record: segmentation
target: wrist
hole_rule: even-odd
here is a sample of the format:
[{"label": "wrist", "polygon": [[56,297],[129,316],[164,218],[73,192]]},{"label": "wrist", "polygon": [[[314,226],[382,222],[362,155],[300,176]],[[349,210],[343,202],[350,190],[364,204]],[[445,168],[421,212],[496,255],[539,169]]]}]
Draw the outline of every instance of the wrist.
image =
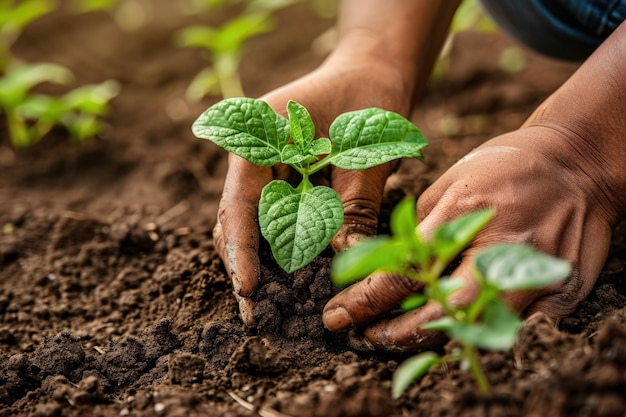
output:
[{"label": "wrist", "polygon": [[[397,100],[403,103],[403,112],[405,117],[410,110],[411,102],[415,92],[416,82],[416,63],[404,56],[395,54],[386,49],[384,43],[372,34],[355,30],[360,33],[350,33],[343,37],[324,63],[324,66],[335,72],[340,73],[358,69],[365,69],[370,76],[372,83],[392,86],[398,95]],[[353,88],[365,88],[368,86],[356,85]],[[397,111],[398,109],[388,109]]]}]

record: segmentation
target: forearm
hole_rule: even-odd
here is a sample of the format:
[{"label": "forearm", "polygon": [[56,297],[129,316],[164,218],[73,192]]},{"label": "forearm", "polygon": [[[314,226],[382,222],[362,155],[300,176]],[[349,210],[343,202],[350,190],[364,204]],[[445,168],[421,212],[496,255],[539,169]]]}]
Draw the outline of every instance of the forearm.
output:
[{"label": "forearm", "polygon": [[344,59],[375,60],[393,65],[399,70],[407,90],[412,95],[419,94],[426,84],[435,61],[447,36],[450,23],[461,0],[343,0],[340,7],[338,24],[339,32],[339,43],[331,59]]},{"label": "forearm", "polygon": [[531,117],[527,125],[538,124],[551,126],[564,132],[573,151],[580,161],[578,167],[588,173],[591,187],[599,188],[614,221],[626,217],[626,22],[622,24],[578,70],[566,83],[542,104]]}]

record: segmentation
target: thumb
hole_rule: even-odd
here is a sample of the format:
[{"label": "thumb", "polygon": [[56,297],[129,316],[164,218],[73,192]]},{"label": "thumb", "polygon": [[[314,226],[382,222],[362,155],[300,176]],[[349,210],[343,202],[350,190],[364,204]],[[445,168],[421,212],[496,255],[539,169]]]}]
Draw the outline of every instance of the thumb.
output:
[{"label": "thumb", "polygon": [[366,237],[375,235],[378,227],[378,220],[385,183],[391,171],[391,164],[386,164],[358,171],[334,169],[331,178],[332,186],[339,195],[344,206],[344,224],[331,242],[331,246],[334,251],[338,252],[350,246]]}]

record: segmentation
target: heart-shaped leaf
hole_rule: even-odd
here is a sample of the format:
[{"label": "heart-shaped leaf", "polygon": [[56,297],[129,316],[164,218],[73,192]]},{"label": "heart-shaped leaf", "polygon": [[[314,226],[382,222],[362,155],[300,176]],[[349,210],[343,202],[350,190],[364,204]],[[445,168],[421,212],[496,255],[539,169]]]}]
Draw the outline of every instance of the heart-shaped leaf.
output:
[{"label": "heart-shaped leaf", "polygon": [[281,153],[289,138],[289,122],[283,117],[275,113],[266,102],[248,98],[233,98],[223,100],[210,107],[193,123],[192,130],[197,137],[210,140],[219,146],[257,165],[264,166],[271,166],[281,161]]},{"label": "heart-shaped leaf", "polygon": [[285,271],[291,273],[311,262],[316,256],[324,250],[335,235],[343,223],[343,206],[337,193],[330,188],[321,186],[311,188],[301,191],[296,190],[284,181],[274,180],[264,187],[259,204],[259,222],[262,234],[269,242],[277,262]]}]

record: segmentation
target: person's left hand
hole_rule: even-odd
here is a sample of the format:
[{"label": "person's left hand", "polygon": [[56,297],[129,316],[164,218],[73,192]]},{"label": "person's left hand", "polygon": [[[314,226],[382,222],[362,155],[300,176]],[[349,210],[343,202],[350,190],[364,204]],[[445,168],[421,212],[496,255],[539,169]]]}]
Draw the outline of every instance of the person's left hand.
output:
[{"label": "person's left hand", "polygon": [[[604,172],[592,169],[571,144],[572,139],[552,128],[532,125],[488,141],[454,165],[420,197],[417,206],[420,232],[427,237],[441,224],[478,209],[494,208],[496,213],[492,220],[463,253],[461,262],[451,275],[465,280],[465,286],[452,295],[451,302],[461,306],[476,298],[477,288],[470,273],[474,256],[481,250],[498,243],[525,243],[543,252],[568,260],[573,268],[573,274],[559,284],[538,290],[504,294],[504,301],[517,312],[526,315],[540,311],[553,318],[559,318],[571,313],[588,294],[596,281],[608,253],[612,228],[617,220],[599,186]],[[328,302],[323,313],[324,322],[329,330],[338,331],[365,325],[364,336],[375,348],[390,351],[423,350],[441,342],[440,334],[420,330],[421,325],[441,316],[440,308],[434,303],[390,319],[380,319],[396,308],[402,300],[419,289],[419,284],[406,278],[379,275],[369,277],[345,290]]]}]

